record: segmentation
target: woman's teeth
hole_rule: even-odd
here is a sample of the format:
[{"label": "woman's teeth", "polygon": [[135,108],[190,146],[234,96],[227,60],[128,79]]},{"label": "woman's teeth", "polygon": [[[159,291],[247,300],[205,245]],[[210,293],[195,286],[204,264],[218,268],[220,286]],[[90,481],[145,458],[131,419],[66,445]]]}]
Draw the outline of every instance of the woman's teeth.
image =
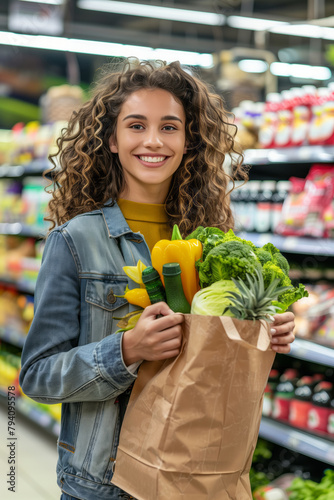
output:
[{"label": "woman's teeth", "polygon": [[143,161],[147,162],[156,163],[164,161],[166,158],[165,156],[161,157],[153,157],[139,156],[139,158]]}]

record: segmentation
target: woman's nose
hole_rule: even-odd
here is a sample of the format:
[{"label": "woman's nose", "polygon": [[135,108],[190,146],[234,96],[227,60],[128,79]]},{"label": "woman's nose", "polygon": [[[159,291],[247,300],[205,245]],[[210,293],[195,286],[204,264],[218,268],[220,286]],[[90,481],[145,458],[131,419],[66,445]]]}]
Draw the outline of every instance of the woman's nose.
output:
[{"label": "woman's nose", "polygon": [[159,131],[155,130],[147,130],[143,143],[144,146],[149,147],[161,147],[163,146],[163,142],[160,136]]}]

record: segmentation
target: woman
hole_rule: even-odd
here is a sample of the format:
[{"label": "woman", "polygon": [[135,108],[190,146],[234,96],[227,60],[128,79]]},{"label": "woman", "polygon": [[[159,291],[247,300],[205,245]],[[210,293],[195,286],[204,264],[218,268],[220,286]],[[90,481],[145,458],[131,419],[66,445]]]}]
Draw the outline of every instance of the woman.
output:
[{"label": "woman", "polygon": [[[128,399],[140,360],[160,360],[176,356],[180,350],[182,314],[173,313],[164,302],[147,307],[133,330],[117,333],[117,319],[129,312],[129,305],[121,297],[128,282],[122,268],[126,265],[136,265],[138,260],[150,265],[150,250],[159,239],[170,238],[172,225],[177,222],[184,236],[199,226],[216,226],[226,231],[234,225],[229,203],[228,182],[235,177],[247,180],[241,157],[233,164],[231,178],[222,168],[225,156],[233,152],[235,131],[228,121],[221,98],[197,78],[184,71],[178,63],[132,63],[128,61],[122,71],[106,74],[96,87],[93,96],[71,120],[58,141],[59,170],[54,169],[54,187],[47,220],[52,222],[53,228],[47,239],[35,295],[35,316],[23,350],[20,383],[28,397],[47,404],[63,403],[57,475],[64,499],[77,498],[81,500],[131,498],[111,484],[121,424]],[[273,331],[273,348],[278,352],[288,352],[293,338],[293,314],[276,315]]]}]

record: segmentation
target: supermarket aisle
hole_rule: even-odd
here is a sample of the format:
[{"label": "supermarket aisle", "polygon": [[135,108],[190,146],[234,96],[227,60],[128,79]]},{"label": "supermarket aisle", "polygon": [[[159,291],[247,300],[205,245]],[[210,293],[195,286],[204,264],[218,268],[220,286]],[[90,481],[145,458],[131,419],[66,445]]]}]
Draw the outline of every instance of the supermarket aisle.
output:
[{"label": "supermarket aisle", "polygon": [[15,493],[8,490],[7,475],[10,471],[8,462],[9,452],[7,437],[7,412],[5,407],[2,403],[0,406],[0,433],[1,437],[0,456],[0,496],[1,500],[59,500],[60,496],[60,491],[56,483],[56,473],[55,473],[57,457],[56,446],[56,438],[47,434],[21,416],[17,415],[16,420],[17,443],[16,448],[16,489]]}]

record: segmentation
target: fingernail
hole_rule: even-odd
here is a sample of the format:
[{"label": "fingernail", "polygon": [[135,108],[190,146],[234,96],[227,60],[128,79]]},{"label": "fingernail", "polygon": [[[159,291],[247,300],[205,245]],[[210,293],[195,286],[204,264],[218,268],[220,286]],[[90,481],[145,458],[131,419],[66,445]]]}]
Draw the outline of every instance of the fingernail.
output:
[{"label": "fingernail", "polygon": [[274,343],[278,343],[278,339],[276,338],[272,338],[271,342]]},{"label": "fingernail", "polygon": [[270,333],[274,335],[276,333],[276,329],[271,328]]}]

